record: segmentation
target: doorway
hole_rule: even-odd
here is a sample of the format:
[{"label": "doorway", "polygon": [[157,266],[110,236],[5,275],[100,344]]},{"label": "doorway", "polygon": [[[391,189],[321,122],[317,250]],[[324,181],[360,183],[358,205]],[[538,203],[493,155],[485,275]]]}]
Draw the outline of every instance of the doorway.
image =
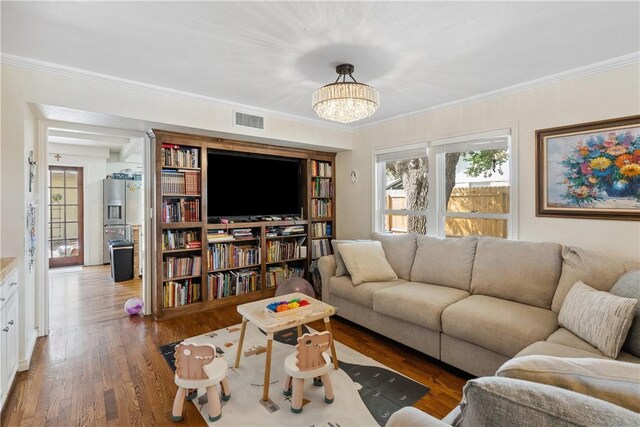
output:
[{"label": "doorway", "polygon": [[83,207],[83,169],[79,167],[57,166],[49,166],[48,177],[48,189],[49,197],[48,204],[49,212],[48,237],[49,268],[65,267],[69,266],[82,265],[84,258],[84,245],[83,232],[84,228]]}]

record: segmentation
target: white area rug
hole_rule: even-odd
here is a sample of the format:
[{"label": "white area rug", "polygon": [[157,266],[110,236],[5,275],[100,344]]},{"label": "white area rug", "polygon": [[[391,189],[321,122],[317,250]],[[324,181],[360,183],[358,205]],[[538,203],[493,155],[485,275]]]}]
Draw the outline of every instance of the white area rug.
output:
[{"label": "white area rug", "polygon": [[[284,375],[283,365],[285,357],[293,352],[297,336],[295,329],[284,331],[276,335],[273,345],[269,401],[265,404],[261,401],[263,386],[265,360],[266,354],[262,348],[266,346],[266,336],[253,325],[248,324],[239,369],[233,369],[240,332],[240,324],[188,339],[194,343],[211,343],[224,352],[221,356],[227,361],[229,368],[227,375],[231,389],[231,400],[222,403],[222,419],[208,424],[215,426],[320,426],[336,427],[357,426],[384,426],[390,415],[401,407],[413,404],[428,392],[428,388],[409,379],[366,356],[336,341],[336,347],[341,369],[330,371],[335,397],[333,404],[324,403],[324,387],[314,387],[310,379],[305,383],[304,394],[305,403],[301,414],[293,414],[290,409],[290,398],[283,395],[282,382]],[[201,389],[194,401],[204,418],[208,422],[208,407],[205,390]],[[160,349],[171,365],[175,342]]]}]

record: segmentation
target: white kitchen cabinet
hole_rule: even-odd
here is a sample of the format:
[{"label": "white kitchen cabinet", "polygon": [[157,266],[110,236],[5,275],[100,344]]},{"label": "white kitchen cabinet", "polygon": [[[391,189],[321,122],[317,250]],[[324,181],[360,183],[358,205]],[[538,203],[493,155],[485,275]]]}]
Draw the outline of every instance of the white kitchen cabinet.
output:
[{"label": "white kitchen cabinet", "polygon": [[18,312],[18,278],[17,269],[5,276],[7,277],[0,282],[0,399],[3,406],[17,372],[19,355]]}]

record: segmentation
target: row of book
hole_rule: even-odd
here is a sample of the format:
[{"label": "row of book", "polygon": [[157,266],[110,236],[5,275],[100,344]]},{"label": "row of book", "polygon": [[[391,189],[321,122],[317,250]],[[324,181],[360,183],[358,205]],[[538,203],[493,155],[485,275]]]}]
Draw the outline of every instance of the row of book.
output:
[{"label": "row of book", "polygon": [[238,246],[231,244],[218,243],[208,246],[208,271],[240,267],[252,266],[260,263],[260,248],[252,246]]},{"label": "row of book", "polygon": [[260,290],[261,289],[260,276],[259,272],[255,270],[242,270],[238,271],[234,271],[214,273],[207,274],[207,293],[209,301],[226,297],[244,294]]},{"label": "row of book", "polygon": [[224,230],[208,230],[207,235],[207,239],[208,243],[212,243],[229,241],[242,240],[248,240],[253,239],[260,236],[256,234],[250,229],[233,229],[229,232]]},{"label": "row of book", "polygon": [[332,234],[332,224],[329,222],[316,222],[311,224],[313,235],[315,237],[322,237],[331,236]]},{"label": "row of book", "polygon": [[199,195],[201,192],[200,175],[200,171],[181,171],[163,170],[161,174],[161,189],[163,194],[176,194]]},{"label": "row of book", "polygon": [[319,178],[312,181],[311,193],[312,197],[333,197],[333,189],[331,179],[327,178]]},{"label": "row of book", "polygon": [[332,217],[332,201],[323,199],[313,199],[312,202],[312,217],[318,218],[321,217]]},{"label": "row of book", "polygon": [[267,262],[285,261],[291,259],[303,258],[307,257],[307,247],[301,245],[307,237],[302,237],[292,241],[270,240],[266,242],[267,256]]},{"label": "row of book", "polygon": [[161,153],[161,165],[167,167],[180,167],[199,168],[199,148],[181,147],[177,145],[169,144],[162,144]]},{"label": "row of book", "polygon": [[285,264],[285,265],[269,267],[266,273],[266,287],[269,288],[281,285],[286,280],[291,277],[304,277],[305,269],[296,267],[290,268]]},{"label": "row of book", "polygon": [[304,225],[292,225],[294,226],[274,227],[268,227],[266,230],[266,236],[267,238],[271,237],[286,236],[300,234],[305,234],[305,230]]},{"label": "row of book", "polygon": [[327,255],[331,255],[331,247],[329,239],[319,239],[312,241],[312,258],[315,259]]},{"label": "row of book", "polygon": [[200,239],[200,232],[196,230],[165,230],[162,234],[162,250],[193,249],[197,249],[202,247],[202,243]]},{"label": "row of book", "polygon": [[200,199],[188,200],[183,199],[173,200],[163,200],[162,207],[162,220],[164,223],[183,222],[200,222]]},{"label": "row of book", "polygon": [[231,231],[231,235],[232,235],[234,239],[252,239],[254,236],[252,229],[248,228],[244,228],[240,229],[232,229]]},{"label": "row of book", "polygon": [[201,261],[201,256],[192,255],[194,256],[182,257],[166,257],[163,262],[163,277],[167,279],[184,276],[200,275],[202,266]]},{"label": "row of book", "polygon": [[185,280],[164,282],[163,286],[163,308],[170,308],[198,302],[202,300],[201,289],[201,284],[197,281],[190,279]]},{"label": "row of book", "polygon": [[314,160],[311,162],[312,176],[332,177],[332,170],[331,163],[327,162],[323,162]]}]

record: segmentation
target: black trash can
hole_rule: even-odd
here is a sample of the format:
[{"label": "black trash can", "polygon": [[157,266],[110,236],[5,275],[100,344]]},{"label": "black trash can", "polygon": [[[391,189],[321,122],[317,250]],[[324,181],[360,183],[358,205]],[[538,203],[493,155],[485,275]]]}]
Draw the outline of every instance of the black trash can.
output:
[{"label": "black trash can", "polygon": [[109,244],[111,267],[111,275],[115,282],[125,281],[133,279],[133,250],[134,246],[132,242],[124,240],[111,240]]}]

